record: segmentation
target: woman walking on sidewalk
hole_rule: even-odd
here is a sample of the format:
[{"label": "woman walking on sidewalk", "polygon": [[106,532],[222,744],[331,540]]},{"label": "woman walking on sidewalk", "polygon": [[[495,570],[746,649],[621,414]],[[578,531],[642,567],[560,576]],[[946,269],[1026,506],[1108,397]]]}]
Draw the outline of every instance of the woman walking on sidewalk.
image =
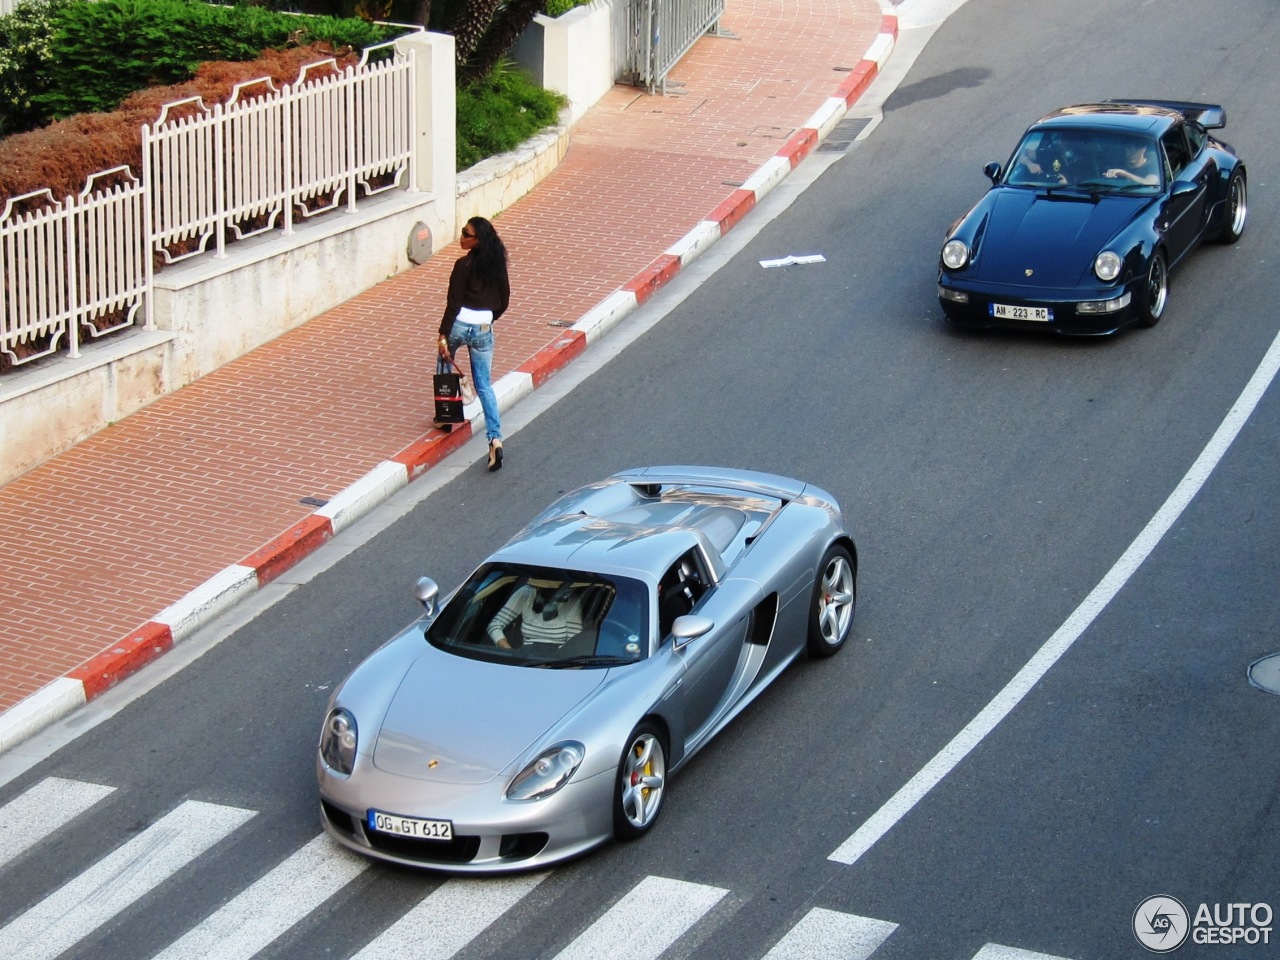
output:
[{"label": "woman walking on sidewalk", "polygon": [[468,349],[472,376],[485,418],[489,445],[488,470],[495,471],[502,467],[503,453],[498,405],[492,386],[492,363],[494,347],[493,325],[507,309],[510,296],[506,249],[491,222],[482,217],[471,217],[462,229],[460,243],[466,254],[457,260],[451,273],[445,310],[439,329],[438,349],[441,357],[451,362],[458,348],[465,345]]}]

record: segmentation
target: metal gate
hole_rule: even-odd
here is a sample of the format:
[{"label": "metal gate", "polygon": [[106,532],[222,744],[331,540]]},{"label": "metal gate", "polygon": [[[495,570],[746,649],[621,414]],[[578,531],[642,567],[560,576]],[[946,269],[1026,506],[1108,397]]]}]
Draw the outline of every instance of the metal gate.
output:
[{"label": "metal gate", "polygon": [[665,94],[667,73],[699,38],[706,32],[715,33],[725,8],[725,0],[621,0],[626,15],[615,19],[619,33],[615,36],[617,60],[621,65],[620,76],[623,81],[638,86],[645,86],[650,94],[659,89]]}]

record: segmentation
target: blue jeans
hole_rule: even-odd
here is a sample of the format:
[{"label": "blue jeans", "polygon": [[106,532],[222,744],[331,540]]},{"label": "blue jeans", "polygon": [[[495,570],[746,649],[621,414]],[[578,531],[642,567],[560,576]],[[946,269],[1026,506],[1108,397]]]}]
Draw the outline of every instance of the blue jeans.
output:
[{"label": "blue jeans", "polygon": [[456,356],[458,348],[465,345],[468,349],[472,377],[486,422],[486,437],[490,440],[502,438],[498,405],[491,381],[494,346],[492,327],[484,331],[475,325],[455,320],[448,339],[448,347],[451,355]]}]

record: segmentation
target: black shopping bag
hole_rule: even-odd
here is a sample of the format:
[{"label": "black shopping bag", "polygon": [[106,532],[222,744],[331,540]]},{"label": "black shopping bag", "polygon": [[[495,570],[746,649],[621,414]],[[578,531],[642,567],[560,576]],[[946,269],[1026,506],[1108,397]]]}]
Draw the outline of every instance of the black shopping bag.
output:
[{"label": "black shopping bag", "polygon": [[452,363],[445,361],[443,357],[437,357],[437,370],[433,377],[434,409],[434,420],[439,423],[457,424],[464,421],[461,375]]}]

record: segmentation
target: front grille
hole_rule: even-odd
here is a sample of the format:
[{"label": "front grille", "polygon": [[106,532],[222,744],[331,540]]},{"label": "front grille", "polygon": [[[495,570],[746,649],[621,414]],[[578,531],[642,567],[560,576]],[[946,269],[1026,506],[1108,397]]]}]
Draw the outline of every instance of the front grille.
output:
[{"label": "front grille", "polygon": [[395,856],[424,863],[466,863],[474,859],[480,844],[479,836],[457,836],[451,841],[428,840],[381,833],[365,829],[364,833],[369,843],[373,848]]}]

